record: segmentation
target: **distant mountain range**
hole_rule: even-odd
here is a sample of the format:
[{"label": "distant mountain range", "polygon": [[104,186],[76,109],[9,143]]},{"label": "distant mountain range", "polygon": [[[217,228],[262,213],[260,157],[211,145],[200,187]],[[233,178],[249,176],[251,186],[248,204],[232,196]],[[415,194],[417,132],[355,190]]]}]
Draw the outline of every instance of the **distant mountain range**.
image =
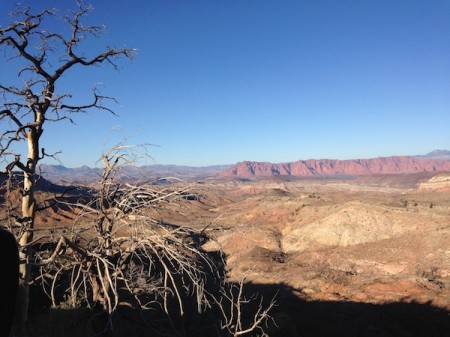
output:
[{"label": "distant mountain range", "polygon": [[446,160],[450,160],[450,151],[446,150],[435,150],[433,151],[428,153],[424,155],[419,155],[415,156],[415,158],[426,159],[431,159]]},{"label": "distant mountain range", "polygon": [[[147,165],[138,167],[134,166],[127,166],[122,168],[121,173],[121,179],[126,180],[135,180],[139,179],[149,181],[164,178],[172,177],[186,180],[201,179],[214,176],[232,165],[219,165],[203,167],[198,167],[171,165]],[[98,182],[102,173],[102,168],[91,168],[87,166],[83,166],[76,168],[68,168],[61,165],[40,165],[40,170],[41,174],[44,178],[54,182],[72,184],[78,183],[82,184],[94,182]]]},{"label": "distant mountain range", "polygon": [[[212,177],[220,178],[233,177],[246,178],[266,176],[310,176],[391,174],[450,171],[450,151],[444,150],[436,150],[424,155],[383,157],[368,159],[337,160],[331,159],[319,159],[300,160],[295,162],[277,163],[246,161],[231,165],[219,165],[203,167],[198,167],[171,165],[150,165],[138,167],[130,166],[124,168],[122,172],[124,179],[140,179],[151,180],[168,177],[176,177],[184,180],[201,179]],[[102,169],[85,166],[77,168],[69,168],[59,165],[41,165],[40,169],[43,177],[53,182],[73,184],[78,183],[83,184],[98,181],[101,175]]]},{"label": "distant mountain range", "polygon": [[425,155],[411,156],[401,156],[383,157],[368,159],[334,160],[330,159],[325,159],[317,160],[313,159],[277,164],[261,162],[253,162],[247,161],[238,163],[218,174],[219,177],[244,177],[246,178],[264,176],[316,176],[345,175],[349,176],[377,174],[395,174],[408,173],[431,172],[450,171],[450,151],[444,150],[435,150]]}]

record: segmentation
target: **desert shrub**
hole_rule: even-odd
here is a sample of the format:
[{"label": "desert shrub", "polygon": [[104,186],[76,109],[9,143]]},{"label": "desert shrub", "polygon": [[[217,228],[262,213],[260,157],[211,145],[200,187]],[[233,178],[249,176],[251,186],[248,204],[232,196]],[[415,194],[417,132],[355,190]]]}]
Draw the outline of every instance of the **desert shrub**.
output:
[{"label": "desert shrub", "polygon": [[[129,147],[122,144],[115,147],[103,156],[104,169],[97,193],[86,203],[71,204],[80,210],[78,219],[71,232],[55,237],[51,243],[35,245],[34,283],[39,285],[51,301],[51,307],[73,311],[90,309],[93,313],[88,321],[90,326],[101,325],[102,329],[90,329],[91,332],[121,336],[129,332],[131,327],[137,336],[242,336],[264,336],[263,327],[274,304],[273,300],[265,304],[257,297],[244,295],[244,283],[232,284],[226,282],[225,260],[220,252],[208,253],[201,248],[202,244],[210,239],[204,230],[164,223],[149,216],[149,211],[190,195],[191,186],[177,181],[160,185],[155,182],[130,184],[119,178],[123,167],[130,164]],[[48,313],[54,316],[54,310]]]}]

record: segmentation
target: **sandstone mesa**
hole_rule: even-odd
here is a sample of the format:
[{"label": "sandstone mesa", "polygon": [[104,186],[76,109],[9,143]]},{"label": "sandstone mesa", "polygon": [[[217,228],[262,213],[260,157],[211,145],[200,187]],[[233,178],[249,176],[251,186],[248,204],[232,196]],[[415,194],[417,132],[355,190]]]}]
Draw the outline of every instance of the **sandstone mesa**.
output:
[{"label": "sandstone mesa", "polygon": [[442,159],[425,159],[409,156],[394,156],[390,157],[382,157],[370,159],[338,160],[326,159],[316,160],[314,159],[283,163],[256,162],[248,161],[241,162],[219,173],[218,177],[240,177],[245,178],[267,176],[300,176],[341,175],[351,175],[391,174],[410,173],[450,171],[450,160]]}]

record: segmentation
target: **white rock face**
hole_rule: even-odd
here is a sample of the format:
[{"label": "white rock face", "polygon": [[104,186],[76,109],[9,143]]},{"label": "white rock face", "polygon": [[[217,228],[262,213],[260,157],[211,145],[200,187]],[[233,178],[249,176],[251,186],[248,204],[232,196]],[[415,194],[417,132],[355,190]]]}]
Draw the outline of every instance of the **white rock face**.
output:
[{"label": "white rock face", "polygon": [[445,190],[449,189],[450,191],[450,174],[441,174],[436,176],[435,176],[428,180],[428,181],[420,183],[418,189],[421,190]]},{"label": "white rock face", "polygon": [[375,206],[354,201],[341,206],[341,207],[327,216],[311,223],[295,228],[283,238],[283,248],[285,252],[290,253],[302,251],[321,246],[338,246],[343,247],[350,246],[392,238],[406,231],[408,227],[408,221],[401,210],[392,210],[390,214],[385,212],[385,210]]}]

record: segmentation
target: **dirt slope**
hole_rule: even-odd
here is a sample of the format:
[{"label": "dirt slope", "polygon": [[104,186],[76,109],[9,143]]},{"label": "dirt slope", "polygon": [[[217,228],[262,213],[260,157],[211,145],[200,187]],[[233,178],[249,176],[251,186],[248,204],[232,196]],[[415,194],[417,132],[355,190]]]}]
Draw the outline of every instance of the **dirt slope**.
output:
[{"label": "dirt slope", "polygon": [[409,301],[430,302],[450,309],[450,196],[445,192],[411,189],[384,188],[372,190],[375,186],[362,186],[343,181],[314,182],[309,181],[278,184],[247,182],[232,186],[215,186],[221,193],[233,196],[235,201],[225,206],[209,209],[209,216],[217,215],[211,229],[216,238],[216,242],[210,242],[204,248],[213,250],[220,246],[227,254],[231,277],[237,279],[244,276],[256,283],[279,283],[288,284],[311,299],[332,300],[347,300],[380,303],[404,300]]}]

